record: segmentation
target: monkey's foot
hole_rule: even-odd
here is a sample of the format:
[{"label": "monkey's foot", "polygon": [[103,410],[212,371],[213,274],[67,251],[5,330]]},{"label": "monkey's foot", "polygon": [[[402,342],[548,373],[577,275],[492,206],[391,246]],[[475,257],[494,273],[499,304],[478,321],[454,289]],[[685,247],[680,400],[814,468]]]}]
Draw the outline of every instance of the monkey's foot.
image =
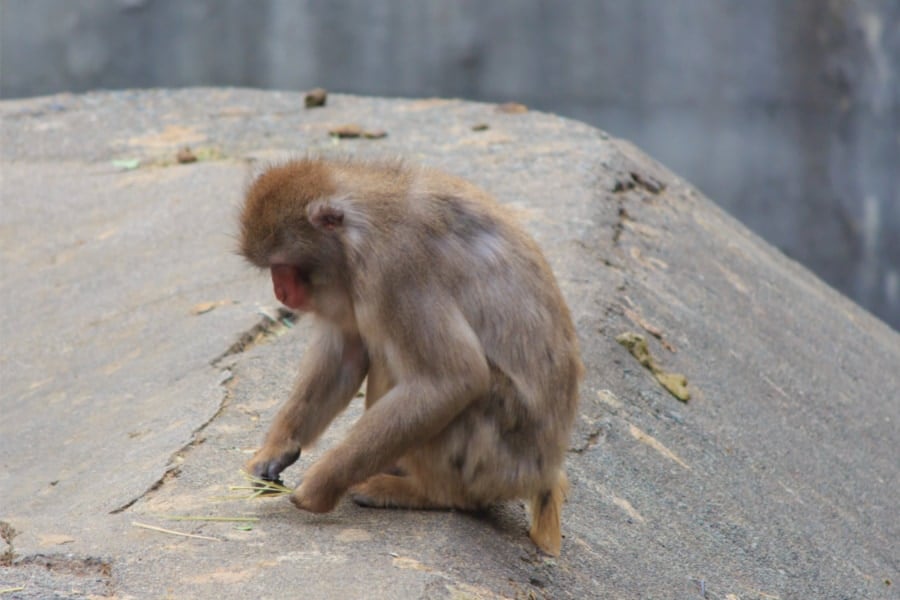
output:
[{"label": "monkey's foot", "polygon": [[558,556],[560,552],[562,539],[560,525],[562,505],[568,492],[569,484],[566,476],[561,470],[558,479],[554,487],[540,492],[531,499],[532,524],[529,535],[533,542],[544,552],[552,556]]},{"label": "monkey's foot", "polygon": [[401,466],[395,464],[395,465],[391,466],[387,468],[382,472],[385,474],[392,475],[400,477],[408,475],[408,474]]},{"label": "monkey's foot", "polygon": [[363,483],[355,486],[350,491],[351,499],[357,504],[364,507],[377,508],[443,509],[451,508],[450,504],[428,496],[420,482],[411,476],[401,476],[385,474],[379,474],[371,477]]}]

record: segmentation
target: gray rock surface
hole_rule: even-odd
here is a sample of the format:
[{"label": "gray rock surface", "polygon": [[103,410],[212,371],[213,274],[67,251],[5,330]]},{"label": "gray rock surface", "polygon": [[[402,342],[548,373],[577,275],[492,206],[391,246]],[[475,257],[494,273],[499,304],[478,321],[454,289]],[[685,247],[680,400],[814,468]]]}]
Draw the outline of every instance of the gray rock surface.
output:
[{"label": "gray rock surface", "polygon": [[[304,109],[302,94],[220,89],[65,95],[0,103],[2,185],[0,199],[0,539],[0,591],[19,587],[10,597],[337,598],[896,598],[900,567],[897,451],[900,446],[900,336],[772,249],[681,180],[626,142],[579,123],[540,113],[504,114],[491,105],[445,100],[410,101],[332,96],[324,108]],[[370,510],[344,500],[331,515],[300,514],[284,499],[230,499],[229,485],[242,485],[239,471],[289,387],[307,339],[307,324],[275,325],[264,315],[276,315],[268,280],[233,254],[235,207],[255,165],[309,152],[405,157],[468,177],[514,210],[544,248],[574,313],[588,370],[568,464],[572,490],[564,515],[564,553],[556,560],[539,555],[527,540],[524,508],[515,502],[480,514]],[[614,339],[625,331],[643,334],[661,368],[686,375],[692,399],[681,404]],[[385,139],[333,140],[328,129],[351,122],[389,132]],[[333,426],[318,447],[331,446],[360,413],[358,401]],[[258,517],[251,523],[167,520],[172,516]],[[297,482],[316,451],[285,472],[289,483]],[[134,526],[136,522],[215,539],[186,538]],[[187,144],[200,161],[178,165],[174,155]]]}]

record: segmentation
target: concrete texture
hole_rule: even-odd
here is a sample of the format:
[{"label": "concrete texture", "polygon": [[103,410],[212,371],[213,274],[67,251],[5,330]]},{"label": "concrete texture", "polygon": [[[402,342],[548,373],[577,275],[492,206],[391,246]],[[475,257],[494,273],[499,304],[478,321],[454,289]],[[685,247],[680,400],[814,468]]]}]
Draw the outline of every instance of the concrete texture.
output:
[{"label": "concrete texture", "polygon": [[[897,448],[900,444],[900,336],[754,236],[686,183],[628,143],[582,124],[540,113],[504,114],[491,105],[441,100],[410,101],[331,96],[325,108],[304,109],[302,94],[220,89],[60,95],[0,103],[0,260],[3,319],[0,330],[0,587],[12,597],[221,598],[664,598],[753,599],[897,597],[900,572]],[[238,472],[287,392],[307,338],[307,323],[273,325],[262,313],[275,315],[269,282],[233,255],[235,207],[255,164],[309,152],[406,157],[471,178],[509,206],[542,244],[573,311],[588,372],[567,465],[573,488],[564,513],[564,546],[559,559],[541,557],[527,541],[525,510],[516,502],[479,514],[370,510],[343,501],[333,514],[302,514],[282,499],[229,499],[229,485],[243,484]],[[693,399],[682,405],[614,339],[625,331],[643,334],[659,367],[686,375]],[[327,130],[349,122],[389,132],[383,140],[332,140]],[[327,449],[360,413],[358,401],[338,420],[318,446]],[[172,516],[259,517],[251,523],[168,520]],[[215,539],[186,538],[136,527],[137,522]],[[288,483],[296,483],[316,451],[285,472]],[[187,144],[201,160],[177,165],[175,153]]]}]

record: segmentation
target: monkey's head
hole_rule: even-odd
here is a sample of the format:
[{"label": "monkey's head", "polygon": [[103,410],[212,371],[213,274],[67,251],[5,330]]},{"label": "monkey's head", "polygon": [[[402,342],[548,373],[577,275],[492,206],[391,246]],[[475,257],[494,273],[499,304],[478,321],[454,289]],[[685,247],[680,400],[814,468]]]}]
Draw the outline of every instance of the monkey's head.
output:
[{"label": "monkey's head", "polygon": [[343,224],[343,212],[330,202],[337,192],[325,166],[318,160],[299,160],[268,169],[257,178],[248,189],[240,219],[239,252],[251,263],[260,268],[270,270],[275,294],[279,301],[292,309],[306,311],[314,310],[317,293],[337,285],[342,272],[343,255],[336,231]]}]

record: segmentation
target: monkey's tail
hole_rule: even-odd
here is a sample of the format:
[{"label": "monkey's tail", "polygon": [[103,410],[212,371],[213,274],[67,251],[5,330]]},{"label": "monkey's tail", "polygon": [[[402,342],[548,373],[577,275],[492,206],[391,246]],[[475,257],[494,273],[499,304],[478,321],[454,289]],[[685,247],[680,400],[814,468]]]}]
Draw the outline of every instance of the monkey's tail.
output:
[{"label": "monkey's tail", "polygon": [[542,490],[530,499],[531,517],[531,523],[530,538],[541,550],[552,556],[559,556],[561,548],[561,530],[560,526],[562,505],[567,495],[569,487],[568,480],[564,472],[560,469],[556,481],[551,488]]}]

